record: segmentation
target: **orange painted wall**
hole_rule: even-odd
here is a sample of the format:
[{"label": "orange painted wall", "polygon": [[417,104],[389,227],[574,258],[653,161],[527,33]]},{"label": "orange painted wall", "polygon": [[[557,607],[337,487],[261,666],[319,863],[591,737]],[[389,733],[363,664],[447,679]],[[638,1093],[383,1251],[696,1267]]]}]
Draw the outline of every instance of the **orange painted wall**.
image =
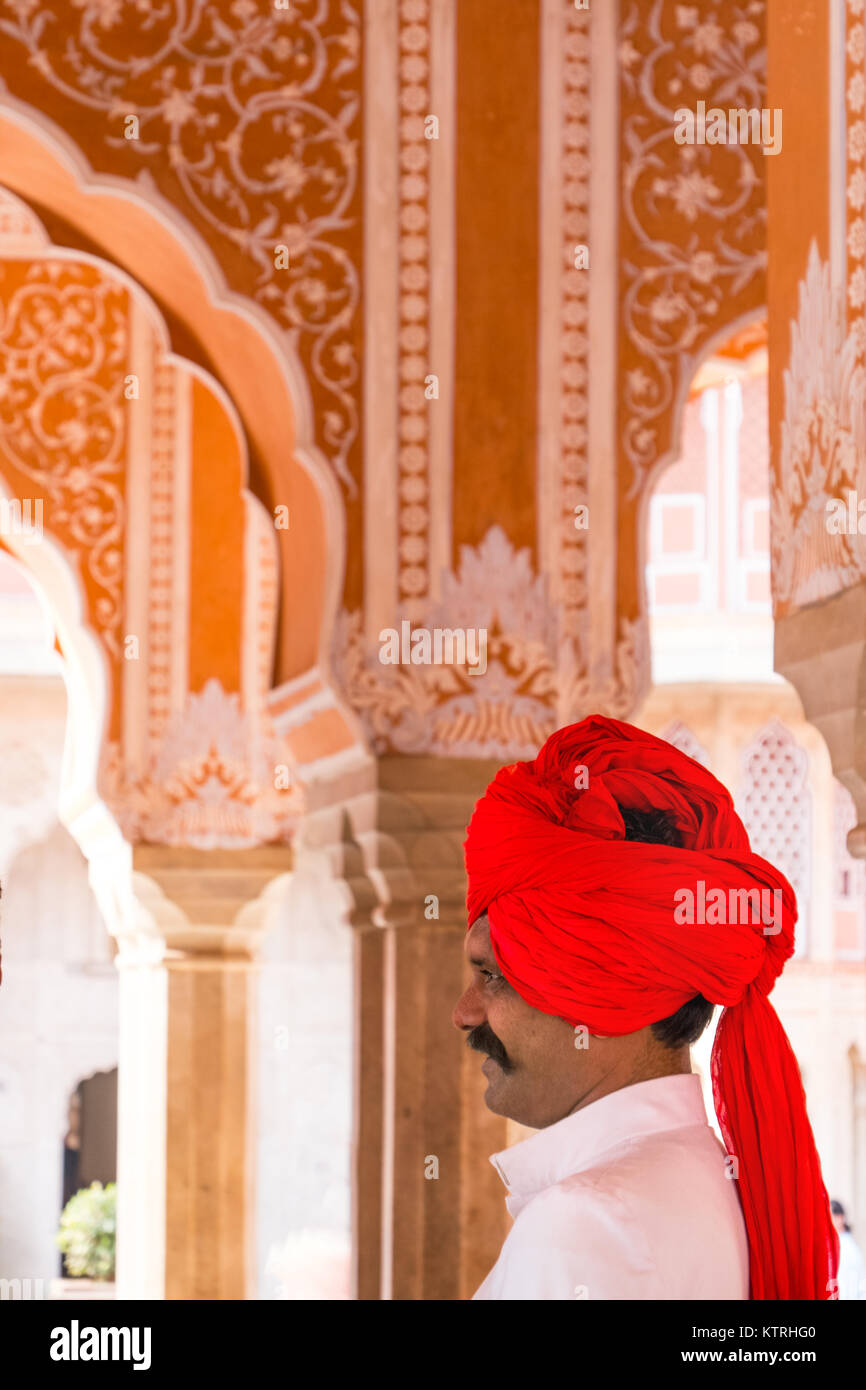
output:
[{"label": "orange painted wall", "polygon": [[476,0],[457,6],[457,134],[456,207],[457,251],[456,369],[454,413],[453,522],[455,560],[461,543],[477,545],[493,523],[502,524],[515,546],[527,546],[535,553],[536,517],[538,276],[539,272],[539,4],[534,0],[503,6],[499,0]]},{"label": "orange painted wall", "polygon": [[243,509],[240,498],[242,462],[235,432],[222,404],[195,378],[192,387],[191,433],[192,443],[190,583],[189,690],[198,691],[210,677],[218,678],[227,691],[237,691],[240,686],[240,663],[243,587]]},{"label": "orange painted wall", "polygon": [[810,242],[815,238],[822,260],[829,256],[829,102],[829,22],[826,4],[815,0],[770,0],[768,8],[769,67],[768,72],[768,104],[784,109],[784,143],[781,155],[768,161],[768,216],[769,406],[771,469],[778,478],[781,421],[784,411],[783,373],[789,357],[791,321],[797,317],[799,280],[805,272]]},{"label": "orange painted wall", "polygon": [[103,276],[95,266],[72,261],[10,260],[0,266],[0,307],[3,313],[0,371],[5,387],[0,404],[0,472],[14,499],[42,502],[44,528],[79,572],[85,597],[87,623],[100,642],[109,666],[111,690],[107,736],[117,738],[120,726],[120,662],[122,658],[125,525],[125,469],[127,422],[123,385],[128,366],[129,296],[125,288]]}]

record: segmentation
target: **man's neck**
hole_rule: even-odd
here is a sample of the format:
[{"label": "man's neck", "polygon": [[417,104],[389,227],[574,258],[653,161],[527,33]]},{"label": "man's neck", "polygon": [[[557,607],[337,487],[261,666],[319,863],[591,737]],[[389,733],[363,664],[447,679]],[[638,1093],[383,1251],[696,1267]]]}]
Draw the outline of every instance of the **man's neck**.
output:
[{"label": "man's neck", "polygon": [[650,1080],[678,1074],[688,1074],[692,1072],[690,1048],[686,1045],[677,1049],[659,1047],[629,1066],[615,1068],[597,1080],[584,1095],[580,1096],[566,1113],[572,1114],[606,1095],[629,1086]]}]

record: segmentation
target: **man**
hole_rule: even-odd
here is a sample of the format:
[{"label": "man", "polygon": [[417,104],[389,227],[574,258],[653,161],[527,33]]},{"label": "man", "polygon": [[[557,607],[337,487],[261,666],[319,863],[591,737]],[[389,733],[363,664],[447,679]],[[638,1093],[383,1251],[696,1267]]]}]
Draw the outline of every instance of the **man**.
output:
[{"label": "man", "polygon": [[[665,742],[619,721],[595,716],[553,734],[535,760],[501,769],[474,811],[466,841],[468,932],[465,948],[474,974],[453,1015],[472,1048],[483,1053],[488,1107],[540,1132],[491,1159],[511,1192],[506,1204],[515,1220],[497,1263],[474,1297],[481,1299],[825,1299],[834,1297],[838,1247],[795,1058],[767,995],[793,948],[794,896],[785,878],[755,854],[725,788],[701,766]],[[724,1005],[712,1052],[713,1093],[725,1150],[707,1124],[698,1077],[691,1074],[689,1047],[705,1029],[716,1004]]]}]

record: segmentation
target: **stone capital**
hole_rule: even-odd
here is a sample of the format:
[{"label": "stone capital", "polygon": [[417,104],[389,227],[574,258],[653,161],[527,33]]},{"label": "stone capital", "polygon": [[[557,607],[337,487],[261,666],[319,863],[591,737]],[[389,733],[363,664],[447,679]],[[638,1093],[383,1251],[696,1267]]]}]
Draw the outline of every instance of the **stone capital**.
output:
[{"label": "stone capital", "polygon": [[[299,843],[305,848],[327,852],[333,873],[347,884],[350,894],[349,920],[359,931],[393,926],[428,926],[465,924],[465,876],[463,850],[466,828],[475,804],[500,765],[498,761],[387,755],[365,765],[337,783],[313,782],[307,790],[307,812]],[[425,916],[425,902],[432,896],[436,898],[435,916]]]},{"label": "stone capital", "polygon": [[135,905],[131,926],[119,933],[118,964],[156,962],[191,965],[211,963],[217,960],[226,965],[250,963],[273,912],[283,900],[289,882],[292,859],[288,845],[263,846],[240,850],[199,850],[151,845],[133,846],[131,886]]}]

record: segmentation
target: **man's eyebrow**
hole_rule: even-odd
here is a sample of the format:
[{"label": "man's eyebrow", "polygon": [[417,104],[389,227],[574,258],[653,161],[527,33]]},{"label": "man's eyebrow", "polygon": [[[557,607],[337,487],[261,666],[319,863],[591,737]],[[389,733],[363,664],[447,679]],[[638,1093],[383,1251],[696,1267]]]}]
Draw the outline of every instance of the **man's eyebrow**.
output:
[{"label": "man's eyebrow", "polygon": [[493,963],[493,958],[489,955],[470,955],[469,960],[470,964],[477,967],[487,966]]}]

